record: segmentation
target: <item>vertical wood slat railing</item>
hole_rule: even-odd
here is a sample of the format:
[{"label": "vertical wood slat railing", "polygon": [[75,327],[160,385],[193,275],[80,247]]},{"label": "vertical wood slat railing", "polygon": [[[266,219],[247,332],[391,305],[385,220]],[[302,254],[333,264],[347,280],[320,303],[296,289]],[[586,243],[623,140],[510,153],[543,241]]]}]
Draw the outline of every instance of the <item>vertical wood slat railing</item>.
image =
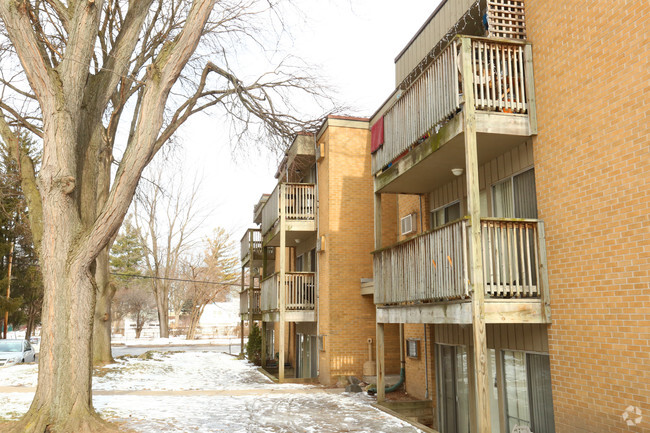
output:
[{"label": "vertical wood slat railing", "polygon": [[283,185],[285,192],[286,220],[313,220],[315,217],[315,184],[310,184],[287,183]]},{"label": "vertical wood slat railing", "polygon": [[[289,311],[302,310],[313,310],[315,307],[315,273],[311,272],[287,272],[285,275],[285,299],[286,305],[285,309]],[[280,277],[279,272],[262,281],[261,304],[262,311],[274,311],[278,310],[279,302]]]},{"label": "vertical wood slat railing", "polygon": [[474,39],[472,43],[472,63],[475,104],[475,108],[479,110],[499,110],[505,113],[525,113],[527,108],[524,55],[524,45],[520,43],[509,43],[501,41],[492,41],[481,39]]},{"label": "vertical wood slat railing", "polygon": [[540,289],[538,285],[540,281],[539,243],[539,237],[536,220],[520,220],[482,219],[481,222],[483,262],[485,293],[493,297],[506,298],[527,298],[540,296]]},{"label": "vertical wood slat railing", "polygon": [[289,221],[296,221],[303,220],[307,221],[315,219],[315,184],[287,183],[280,183],[276,187],[262,210],[262,219],[261,234],[265,234],[274,226],[280,215],[281,209],[280,210],[279,196],[283,192],[285,196],[285,205],[286,219]]},{"label": "vertical wood slat railing", "polygon": [[[465,298],[471,295],[469,284],[472,278],[468,264],[469,248],[468,221],[462,220],[418,236],[391,247],[374,252],[374,268],[375,304],[392,304],[442,301]],[[491,219],[481,219],[482,248],[485,295],[492,298],[540,298],[545,288],[539,285],[544,279],[539,275],[547,265],[540,262],[540,240],[537,220]]]},{"label": "vertical wood slat railing", "polygon": [[273,191],[262,209],[262,216],[261,233],[266,234],[275,224],[278,219],[279,215],[279,196],[282,183],[278,183]]},{"label": "vertical wood slat railing", "polygon": [[460,105],[458,70],[456,62],[458,42],[454,39],[430,65],[399,98],[391,108],[386,112],[384,120],[384,145],[372,155],[372,171],[375,173],[393,160],[421,138],[424,134],[443,122],[450,117],[459,109]]},{"label": "vertical wood slat railing", "polygon": [[250,295],[250,301],[249,311],[254,314],[259,314],[261,311],[261,290],[259,289],[252,289]]},{"label": "vertical wood slat railing", "polygon": [[286,306],[286,310],[313,310],[315,307],[315,274],[312,272],[292,272],[285,274]]},{"label": "vertical wood slat railing", "polygon": [[262,254],[262,239],[261,230],[257,229],[252,229],[252,248],[254,255],[261,256]]},{"label": "vertical wood slat railing", "polygon": [[241,260],[243,260],[253,251],[253,255],[261,256],[262,252],[262,238],[260,229],[251,228],[247,229],[244,235],[241,240]]},{"label": "vertical wood slat railing", "polygon": [[472,40],[472,82],[476,109],[506,113],[522,114],[528,112],[525,66],[525,43],[517,40],[507,41],[465,36],[459,36],[451,42],[384,114],[384,143],[372,156],[372,172],[376,173],[388,165],[418,142],[427,133],[437,132],[436,127],[442,125],[459,111],[463,102],[463,94],[459,48],[464,37]]},{"label": "vertical wood slat railing", "polygon": [[458,299],[468,297],[467,270],[467,221],[462,220],[421,235],[390,248],[380,250],[374,253],[374,274],[375,294],[374,303],[379,304],[387,304]]}]

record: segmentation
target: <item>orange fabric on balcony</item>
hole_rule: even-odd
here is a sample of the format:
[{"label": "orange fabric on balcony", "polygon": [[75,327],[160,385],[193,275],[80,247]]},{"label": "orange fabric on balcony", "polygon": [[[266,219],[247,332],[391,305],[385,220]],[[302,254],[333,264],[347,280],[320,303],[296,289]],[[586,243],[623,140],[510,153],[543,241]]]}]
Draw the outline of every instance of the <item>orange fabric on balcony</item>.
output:
[{"label": "orange fabric on balcony", "polygon": [[384,143],[384,117],[382,116],[371,128],[371,153],[376,152]]}]

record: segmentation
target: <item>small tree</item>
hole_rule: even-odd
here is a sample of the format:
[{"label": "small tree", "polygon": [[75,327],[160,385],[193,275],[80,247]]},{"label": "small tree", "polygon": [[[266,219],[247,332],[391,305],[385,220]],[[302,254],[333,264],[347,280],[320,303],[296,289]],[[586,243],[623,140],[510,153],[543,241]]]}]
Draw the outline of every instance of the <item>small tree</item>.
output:
[{"label": "small tree", "polygon": [[187,260],[183,265],[185,277],[192,282],[187,285],[186,293],[190,319],[187,336],[187,340],[196,338],[196,331],[203,312],[208,304],[216,302],[224,302],[233,291],[231,284],[238,280],[238,269],[239,261],[235,253],[235,246],[228,233],[223,228],[219,228],[214,231],[212,238],[206,239],[206,250],[202,255],[194,259]]},{"label": "small tree", "polygon": [[250,329],[248,339],[246,346],[246,355],[248,359],[256,365],[261,365],[262,349],[262,343],[261,332],[259,327],[257,323],[253,323],[253,325]]},{"label": "small tree", "polygon": [[136,329],[136,339],[140,338],[141,332],[145,324],[156,317],[155,302],[151,293],[139,284],[137,283],[129,287],[118,289],[115,295],[113,302],[116,315],[123,317],[128,317],[135,321]]}]

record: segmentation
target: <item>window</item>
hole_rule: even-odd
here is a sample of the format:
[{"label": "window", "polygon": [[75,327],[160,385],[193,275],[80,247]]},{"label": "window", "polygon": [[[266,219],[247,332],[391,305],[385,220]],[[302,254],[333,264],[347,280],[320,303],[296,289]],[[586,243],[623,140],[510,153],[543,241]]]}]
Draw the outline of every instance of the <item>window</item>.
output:
[{"label": "window", "polygon": [[419,356],[419,342],[421,342],[417,339],[407,339],[407,356],[410,358],[418,358]]},{"label": "window", "polygon": [[453,221],[457,220],[461,218],[460,202],[457,202],[444,206],[435,210],[431,211],[431,220],[430,224],[432,229],[436,228]]},{"label": "window", "polygon": [[507,431],[511,431],[516,426],[528,426],[534,433],[551,433],[555,432],[553,412],[550,375],[550,365],[549,356],[544,354],[536,354],[505,350],[503,354],[504,386]]},{"label": "window", "polygon": [[492,189],[493,205],[493,213],[496,218],[526,218],[537,219],[537,208],[534,169],[530,169],[517,175],[508,178],[493,185]]}]

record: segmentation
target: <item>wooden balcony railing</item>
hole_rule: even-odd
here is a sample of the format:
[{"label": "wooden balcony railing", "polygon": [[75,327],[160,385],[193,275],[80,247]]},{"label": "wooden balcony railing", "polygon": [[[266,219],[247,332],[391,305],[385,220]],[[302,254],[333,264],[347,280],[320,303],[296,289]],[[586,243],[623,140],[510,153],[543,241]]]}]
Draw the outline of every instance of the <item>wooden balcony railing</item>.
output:
[{"label": "wooden balcony railing", "polygon": [[246,291],[241,291],[240,294],[240,314],[247,314],[248,312],[248,292]]},{"label": "wooden balcony railing", "polygon": [[252,289],[244,289],[240,294],[240,313],[243,314],[251,313],[254,314],[259,314],[261,311],[261,290],[258,288],[254,288]]},{"label": "wooden balcony railing", "polygon": [[[285,301],[286,305],[285,310],[289,311],[308,310],[313,310],[315,307],[315,274],[312,272],[287,272],[285,275]],[[281,274],[277,273],[262,281],[262,311],[276,311],[279,307],[279,278]]]},{"label": "wooden balcony railing", "polygon": [[287,221],[307,221],[315,219],[315,184],[286,183],[279,183],[276,187],[266,203],[262,211],[262,223],[261,228],[262,234],[266,234],[270,229],[274,227],[280,216],[280,195],[283,194],[285,206],[285,217]]},{"label": "wooden balcony railing", "polygon": [[513,221],[494,219],[482,219],[482,248],[485,294],[494,297],[519,298],[540,296],[539,284],[540,278],[540,265],[538,221]]},{"label": "wooden balcony railing", "polygon": [[372,155],[372,172],[376,173],[412,147],[422,141],[426,134],[433,134],[460,110],[463,103],[462,68],[460,51],[462,39],[471,39],[472,83],[476,109],[480,111],[497,111],[509,114],[526,113],[528,109],[527,100],[526,82],[533,77],[527,77],[525,65],[525,43],[518,41],[491,40],[477,37],[460,36],[452,40],[413,83],[410,87],[402,92],[384,114],[384,144]]},{"label": "wooden balcony railing", "polygon": [[467,281],[467,221],[463,220],[451,224],[374,253],[374,276],[375,292],[374,303],[379,304],[386,304],[457,299],[469,296]]},{"label": "wooden balcony railing", "polygon": [[258,255],[261,256],[262,252],[262,240],[261,231],[258,229],[248,229],[245,233],[241,240],[241,259],[244,260],[250,254],[252,249],[254,255]]},{"label": "wooden balcony railing", "polygon": [[[472,296],[469,282],[473,280],[469,263],[469,251],[468,220],[461,220],[387,248],[374,252],[375,303],[384,305],[425,302],[433,302],[466,298]],[[544,246],[538,228],[543,222],[534,220],[494,219],[481,219],[484,291],[487,298],[539,298],[544,287],[540,287],[540,273],[546,269],[541,250]]]}]

